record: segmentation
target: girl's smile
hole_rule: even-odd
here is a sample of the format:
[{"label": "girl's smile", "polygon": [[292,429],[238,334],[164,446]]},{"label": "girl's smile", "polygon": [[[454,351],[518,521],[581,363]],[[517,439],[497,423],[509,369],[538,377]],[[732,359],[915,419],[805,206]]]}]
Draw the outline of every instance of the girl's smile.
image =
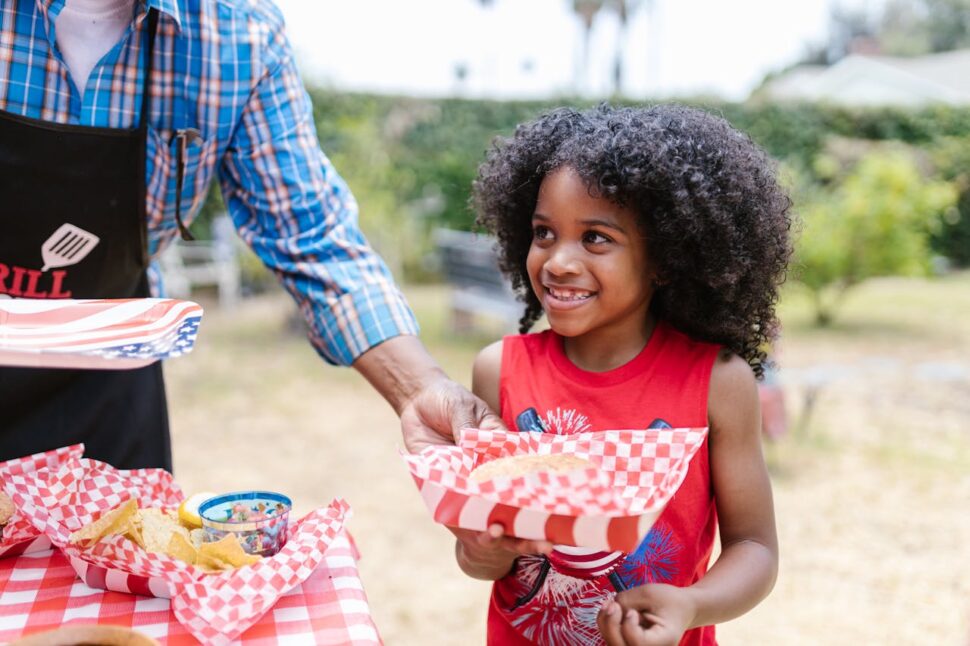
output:
[{"label": "girl's smile", "polygon": [[532,221],[533,237],[526,263],[531,285],[553,330],[565,338],[567,353],[576,364],[590,370],[608,370],[633,358],[645,346],[652,324],[648,311],[656,272],[638,223],[637,212],[606,199],[591,195],[586,183],[573,168],[563,167],[552,172],[542,180]]},{"label": "girl's smile", "polygon": [[581,306],[595,296],[595,292],[562,286],[562,287],[549,284],[544,285],[545,291],[545,297],[541,299],[543,302],[544,309],[572,309]]}]

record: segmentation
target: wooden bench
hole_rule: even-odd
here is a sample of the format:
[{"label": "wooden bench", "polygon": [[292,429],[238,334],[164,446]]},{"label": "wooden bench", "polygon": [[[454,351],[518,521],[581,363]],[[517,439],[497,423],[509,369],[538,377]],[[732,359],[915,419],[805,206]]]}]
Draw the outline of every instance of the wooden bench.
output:
[{"label": "wooden bench", "polygon": [[220,307],[231,308],[237,304],[241,296],[241,271],[235,246],[237,242],[231,221],[225,214],[212,219],[212,241],[185,241],[177,239],[165,250],[159,259],[166,294],[172,298],[191,299],[193,288],[200,286],[217,288]]},{"label": "wooden bench", "polygon": [[478,316],[485,316],[498,321],[510,332],[517,332],[519,318],[524,314],[525,305],[517,299],[505,275],[499,270],[494,238],[485,235],[446,229],[438,229],[433,232],[433,239],[444,275],[451,287],[451,327],[454,332],[461,333],[473,330]]}]

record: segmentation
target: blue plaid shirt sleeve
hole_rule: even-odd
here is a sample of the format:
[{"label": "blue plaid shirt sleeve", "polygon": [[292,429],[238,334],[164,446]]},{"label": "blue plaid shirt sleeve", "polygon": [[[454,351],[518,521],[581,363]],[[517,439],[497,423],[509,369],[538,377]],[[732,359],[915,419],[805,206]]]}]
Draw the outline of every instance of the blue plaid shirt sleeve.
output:
[{"label": "blue plaid shirt sleeve", "polygon": [[301,81],[289,45],[281,30],[270,33],[265,71],[259,79],[223,157],[219,175],[228,210],[242,238],[280,278],[309,322],[313,345],[328,362],[346,365],[370,348],[393,336],[417,333],[417,322],[384,263],[369,245],[358,226],[358,208],[352,194],[319,146],[309,97]]},{"label": "blue plaid shirt sleeve", "polygon": [[173,137],[182,128],[199,129],[203,143],[189,151],[180,202],[183,221],[190,223],[203,204],[210,180],[217,175],[232,219],[242,237],[279,277],[296,301],[309,324],[311,342],[326,361],[347,366],[361,354],[390,337],[417,333],[417,322],[384,263],[368,244],[358,226],[357,205],[350,191],[319,148],[309,97],[300,79],[278,9],[268,0],[147,0],[137,3],[130,32],[92,70],[86,88],[76,88],[56,51],[53,26],[65,0],[4,0],[0,5],[0,110],[50,122],[105,128],[131,128],[139,123],[147,11],[153,7],[161,13],[156,37],[148,129],[146,169],[146,203],[149,254],[156,259],[177,234],[175,218],[176,172]]}]

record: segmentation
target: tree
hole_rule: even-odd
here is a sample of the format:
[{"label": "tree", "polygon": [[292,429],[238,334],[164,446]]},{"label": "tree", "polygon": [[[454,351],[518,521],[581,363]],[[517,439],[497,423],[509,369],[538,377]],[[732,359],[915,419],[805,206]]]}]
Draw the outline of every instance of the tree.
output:
[{"label": "tree", "polygon": [[970,47],[970,0],[889,0],[879,12],[862,9],[848,9],[837,5],[831,10],[829,35],[826,42],[809,48],[802,62],[821,64],[832,64],[856,50],[863,41],[883,54],[899,56],[911,56]]},{"label": "tree", "polygon": [[578,90],[581,92],[588,78],[590,50],[590,42],[593,23],[596,15],[604,6],[607,0],[572,0],[572,5],[573,11],[577,14],[581,21],[583,28],[583,38],[580,67],[576,85]]},{"label": "tree", "polygon": [[794,277],[812,293],[818,325],[827,325],[832,321],[835,311],[848,289],[871,277],[893,275],[925,275],[929,273],[931,258],[929,236],[943,214],[954,207],[957,192],[950,183],[925,179],[912,156],[901,150],[874,151],[866,155],[829,191],[824,192],[818,187],[798,199],[804,227],[795,249]]},{"label": "tree", "polygon": [[[617,15],[619,28],[615,44],[613,71],[613,96],[620,96],[622,92],[624,57],[624,49],[626,42],[629,19],[636,11],[642,3],[642,0],[608,0],[608,7]],[[647,0],[648,9],[652,7],[652,0]]]}]

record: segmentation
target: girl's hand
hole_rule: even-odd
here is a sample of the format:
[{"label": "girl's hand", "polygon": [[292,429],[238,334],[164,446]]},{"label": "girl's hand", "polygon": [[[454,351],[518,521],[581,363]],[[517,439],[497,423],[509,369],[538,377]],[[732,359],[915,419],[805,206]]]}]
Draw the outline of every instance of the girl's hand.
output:
[{"label": "girl's hand", "polygon": [[597,619],[598,627],[608,646],[677,646],[684,632],[691,626],[696,614],[695,604],[687,589],[663,584],[645,584],[620,593],[600,610]]},{"label": "girl's hand", "polygon": [[484,532],[453,528],[448,528],[457,536],[456,555],[460,567],[468,576],[488,580],[496,580],[508,574],[518,556],[528,554],[549,554],[552,550],[552,544],[547,541],[528,540],[505,536],[501,525],[493,524]]}]

